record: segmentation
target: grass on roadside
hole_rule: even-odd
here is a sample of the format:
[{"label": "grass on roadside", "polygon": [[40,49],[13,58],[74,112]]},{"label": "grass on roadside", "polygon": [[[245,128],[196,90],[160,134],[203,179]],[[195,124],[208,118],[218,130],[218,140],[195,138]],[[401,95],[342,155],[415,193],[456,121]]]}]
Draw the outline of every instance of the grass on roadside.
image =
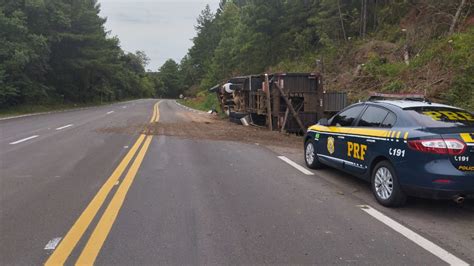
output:
[{"label": "grass on roadside", "polygon": [[205,91],[203,92],[199,92],[195,98],[194,98],[181,99],[177,101],[182,104],[191,108],[204,111],[208,111],[213,109],[214,108],[220,113],[221,113],[219,104],[217,100],[217,98],[215,94],[206,92]]}]

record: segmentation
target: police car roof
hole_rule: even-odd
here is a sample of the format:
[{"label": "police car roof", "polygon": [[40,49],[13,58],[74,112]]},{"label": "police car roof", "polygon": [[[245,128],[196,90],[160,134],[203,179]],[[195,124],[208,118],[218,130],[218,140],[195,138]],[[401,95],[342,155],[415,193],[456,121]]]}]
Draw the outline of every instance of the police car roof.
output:
[{"label": "police car roof", "polygon": [[398,107],[402,109],[418,107],[444,107],[449,108],[460,109],[459,108],[447,105],[435,103],[431,103],[422,101],[402,100],[380,100],[378,101],[374,101],[374,103],[380,103],[393,105]]}]

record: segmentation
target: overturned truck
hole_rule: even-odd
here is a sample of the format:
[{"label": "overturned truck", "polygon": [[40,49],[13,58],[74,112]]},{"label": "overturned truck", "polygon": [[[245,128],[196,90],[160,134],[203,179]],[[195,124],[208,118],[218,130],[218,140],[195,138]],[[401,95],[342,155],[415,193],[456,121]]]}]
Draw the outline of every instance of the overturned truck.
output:
[{"label": "overturned truck", "polygon": [[307,127],[317,122],[320,118],[328,116],[347,106],[347,98],[344,92],[324,92],[321,75],[314,73],[275,73],[273,74],[251,75],[231,78],[224,84],[215,86],[209,90],[216,93],[221,109],[227,113],[232,121],[237,122],[242,118],[255,125],[266,126],[270,129],[284,131],[292,133],[304,133]]}]

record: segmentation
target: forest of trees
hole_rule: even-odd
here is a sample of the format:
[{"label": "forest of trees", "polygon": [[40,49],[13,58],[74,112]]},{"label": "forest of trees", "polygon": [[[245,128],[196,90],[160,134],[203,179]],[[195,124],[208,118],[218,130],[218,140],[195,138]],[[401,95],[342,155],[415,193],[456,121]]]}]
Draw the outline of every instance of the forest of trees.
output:
[{"label": "forest of trees", "polygon": [[[323,61],[327,72],[341,74],[341,62],[353,63],[347,54],[371,40],[381,40],[406,50],[406,54],[411,56],[426,52],[434,40],[459,32],[474,6],[471,1],[461,0],[446,1],[441,0],[259,0],[221,0],[219,8],[213,13],[208,5],[201,13],[197,20],[196,35],[193,39],[193,45],[179,64],[179,74],[183,88],[189,96],[209,88],[235,75],[256,74],[266,71],[319,71],[317,63]],[[398,77],[392,78],[378,87],[397,85],[401,89]],[[474,70],[474,63],[460,67]],[[374,74],[374,83],[383,80]],[[386,58],[377,58],[378,62],[386,62]],[[403,55],[399,57],[404,66]],[[470,49],[461,46],[460,50]],[[467,82],[473,82],[471,77]]]},{"label": "forest of trees", "polygon": [[[473,2],[467,0],[221,0],[215,13],[207,6],[197,18],[196,31],[192,46],[179,63],[169,59],[155,72],[145,72],[148,57],[142,52],[126,53],[120,47],[119,40],[107,33],[104,27],[106,19],[99,17],[100,5],[97,0],[0,0],[0,109],[24,104],[53,103],[81,103],[117,100],[142,97],[177,97],[181,94],[193,96],[232,76],[259,73],[266,71],[319,71],[324,64],[324,75],[338,82],[344,80],[337,76],[344,71],[359,74],[350,80],[366,83],[353,86],[363,88],[367,84],[375,84],[372,88],[391,91],[402,90],[421,80],[429,85],[415,86],[426,89],[431,83],[444,86],[435,90],[448,91],[441,98],[447,101],[466,101],[465,93],[473,92],[474,72],[472,14]],[[391,61],[369,49],[366,61],[353,61],[354,52],[373,40],[382,40],[381,46],[394,47],[395,53],[404,54]],[[450,76],[432,81],[427,77],[412,77],[410,73],[433,73]],[[420,69],[436,58],[448,69]],[[414,55],[417,59],[408,68],[402,60],[412,60]],[[468,34],[456,36],[461,31]],[[440,57],[449,50],[449,55]],[[346,89],[347,83],[339,86]]]},{"label": "forest of trees", "polygon": [[118,39],[108,35],[104,28],[105,19],[99,16],[100,6],[96,0],[82,0],[78,1],[62,0],[0,0],[0,109],[26,104],[83,103],[118,100],[122,99],[153,96],[155,92],[154,80],[144,71],[148,60],[144,52],[126,53],[120,48]]}]

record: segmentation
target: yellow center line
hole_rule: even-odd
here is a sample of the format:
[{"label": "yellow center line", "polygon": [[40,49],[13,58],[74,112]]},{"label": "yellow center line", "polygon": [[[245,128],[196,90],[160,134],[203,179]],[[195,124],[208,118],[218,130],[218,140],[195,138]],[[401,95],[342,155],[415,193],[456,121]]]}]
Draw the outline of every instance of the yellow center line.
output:
[{"label": "yellow center line", "polygon": [[152,117],[150,121],[150,123],[154,122],[154,121],[156,117],[156,107],[158,103],[156,103],[153,107],[153,112]]},{"label": "yellow center line", "polygon": [[92,265],[100,251],[116,219],[126,197],[127,193],[133,182],[140,166],[144,158],[153,136],[148,136],[146,139],[144,144],[130,168],[127,174],[98,223],[75,265]]},{"label": "yellow center line", "polygon": [[155,114],[156,112],[155,122],[158,122],[160,118],[159,105],[161,102],[160,100],[155,106],[156,106],[156,110]]},{"label": "yellow center line", "polygon": [[[101,188],[67,233],[58,246],[45,263],[45,265],[63,265],[66,261],[89,226],[106,199],[108,195],[127,167],[130,163],[144,141],[146,136],[141,134],[133,146]],[[150,122],[158,122],[159,119],[158,108],[159,101],[154,105],[153,114]],[[145,143],[151,141],[151,137],[148,137]],[[138,158],[144,149],[142,148],[139,153]],[[133,166],[137,160],[131,165]]]},{"label": "yellow center line", "polygon": [[126,168],[145,138],[145,136],[141,135],[130,150],[95,196],[71,228],[55,250],[45,263],[45,265],[63,265],[65,262],[88,227],[104,202],[107,196],[115,184]]},{"label": "yellow center line", "polygon": [[160,101],[156,103],[153,108],[153,113],[152,117],[150,121],[150,123],[158,122],[159,118],[159,105],[161,101]]}]

